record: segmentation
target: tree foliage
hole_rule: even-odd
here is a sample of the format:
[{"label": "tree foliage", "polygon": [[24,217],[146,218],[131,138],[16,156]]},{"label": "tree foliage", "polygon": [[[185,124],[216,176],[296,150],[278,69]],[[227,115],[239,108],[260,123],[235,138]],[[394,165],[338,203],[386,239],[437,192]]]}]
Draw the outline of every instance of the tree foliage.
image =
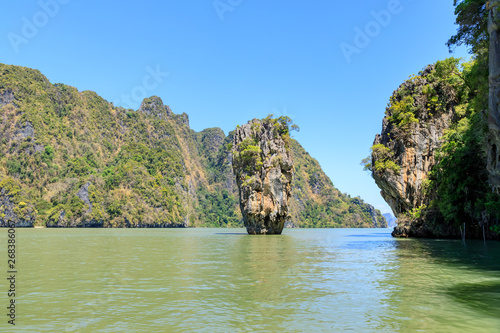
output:
[{"label": "tree foliage", "polygon": [[[156,97],[148,98],[138,111],[115,107],[93,92],[80,92],[75,88],[62,84],[52,84],[37,70],[0,64],[0,96],[14,96],[14,100],[4,103],[5,99],[0,99],[0,193],[8,197],[20,218],[33,218],[37,225],[68,227],[100,226],[107,227],[161,227],[184,226],[229,227],[242,225],[231,167],[232,135],[226,136],[222,130],[215,128],[196,133],[186,123],[187,115],[176,115]],[[295,190],[296,197],[308,204],[295,206],[297,226],[372,226],[368,205],[356,202],[335,190],[317,163],[308,157],[296,165],[301,171],[301,191]],[[288,117],[268,118],[275,131],[290,145],[293,154],[308,155],[290,136],[290,132],[298,129]],[[245,158],[252,159],[258,155],[259,148],[255,143],[247,142],[243,154]],[[87,194],[90,206],[77,195],[88,182]],[[0,219],[4,215],[6,207],[0,207]]]},{"label": "tree foliage", "polygon": [[476,54],[482,53],[484,49],[488,49],[489,45],[489,37],[487,29],[488,16],[487,1],[485,0],[454,0],[456,23],[458,26],[457,34],[451,37],[446,44],[451,50],[455,46],[465,45],[470,47],[471,53]]},{"label": "tree foliage", "polygon": [[330,179],[322,170],[317,160],[311,157],[296,140],[293,139],[291,149],[295,167],[294,183],[292,190],[292,220],[299,222],[301,227],[309,227],[313,228],[328,227],[350,227],[355,228],[374,227],[374,214],[379,227],[386,227],[387,223],[385,219],[378,210],[376,210],[359,198],[352,198],[348,195],[342,193],[335,187]]},{"label": "tree foliage", "polygon": [[[500,197],[491,192],[489,188],[485,153],[483,149],[487,131],[487,125],[484,111],[486,107],[488,90],[485,84],[485,76],[484,65],[480,58],[464,65],[463,77],[469,90],[467,103],[462,106],[462,112],[457,112],[457,118],[443,137],[443,143],[438,152],[436,165],[431,174],[431,180],[430,187],[435,189],[437,196],[431,208],[437,208],[443,218],[445,223],[459,225],[466,222],[470,225],[478,225],[490,220],[500,218]],[[459,107],[457,111],[461,111]]]},{"label": "tree foliage", "polygon": [[[413,219],[432,217],[433,221],[427,221],[437,228],[441,225],[459,226],[465,222],[468,228],[477,230],[486,223],[493,231],[499,232],[498,221],[500,217],[500,197],[491,192],[487,181],[486,158],[484,150],[486,134],[488,129],[487,118],[489,88],[488,83],[488,60],[489,38],[487,30],[488,9],[486,0],[454,0],[457,27],[457,34],[451,37],[447,43],[450,50],[455,46],[467,45],[473,55],[471,62],[461,63],[459,59],[451,58],[441,61],[412,77],[399,88],[392,97],[387,113],[389,121],[395,128],[396,133],[419,130],[416,123],[424,127],[427,120],[444,111],[453,111],[448,130],[441,139],[442,143],[435,157],[436,162],[425,185],[425,191],[431,200],[430,204],[409,212]],[[364,160],[366,168],[374,169],[369,160]],[[378,155],[388,156],[391,161],[390,153],[379,152]]]}]

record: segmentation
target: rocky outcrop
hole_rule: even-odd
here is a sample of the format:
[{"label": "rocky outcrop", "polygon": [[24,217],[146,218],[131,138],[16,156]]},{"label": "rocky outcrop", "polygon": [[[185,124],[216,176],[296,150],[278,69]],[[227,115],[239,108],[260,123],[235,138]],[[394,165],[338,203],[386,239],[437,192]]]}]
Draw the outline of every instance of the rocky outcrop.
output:
[{"label": "rocky outcrop", "polygon": [[[417,125],[414,132],[407,137],[393,140],[391,134],[392,126],[384,118],[382,134],[376,136],[374,145],[381,144],[388,148],[394,153],[393,160],[400,169],[397,171],[389,169],[383,170],[374,170],[373,175],[376,183],[381,190],[382,196],[392,209],[397,219],[403,214],[423,205],[427,205],[429,201],[429,197],[424,190],[425,182],[428,178],[429,173],[435,164],[435,155],[436,151],[442,144],[441,138],[448,126],[450,118],[454,115],[450,112],[435,118],[425,125],[421,126]],[[377,153],[372,157],[377,160]]]},{"label": "rocky outcrop", "polygon": [[240,194],[240,206],[246,228],[249,234],[281,234],[283,228],[289,217],[289,202],[291,194],[293,173],[293,163],[288,143],[284,140],[289,140],[287,124],[283,124],[274,119],[267,118],[263,120],[253,120],[235,130],[233,144],[233,168]]},{"label": "rocky outcrop", "polygon": [[[104,228],[104,220],[86,219],[81,219],[75,220],[66,218],[67,212],[63,210],[58,213],[57,220],[47,222],[46,225],[47,228]],[[130,228],[130,225],[126,226]]]},{"label": "rocky outcrop", "polygon": [[[23,67],[0,64],[0,183],[10,182],[5,188],[14,207],[9,204],[8,214],[16,213],[20,221],[35,215],[35,224],[50,227],[233,227],[243,225],[237,198],[239,192],[232,166],[232,149],[233,135],[216,128],[197,133],[190,128],[188,114],[175,115],[158,96],[147,97],[137,111],[115,106],[93,92],[79,92],[76,88],[62,84],[53,85],[39,71]],[[289,199],[290,226],[303,227],[373,227],[373,220],[364,203],[358,205],[347,195],[336,189],[317,161],[295,140],[290,140],[290,149],[296,168],[292,198],[288,194],[288,185],[282,182],[283,194],[273,193],[265,199],[264,207],[270,207],[267,202],[274,195],[272,211],[286,219],[286,209],[280,207]],[[276,189],[273,170],[266,170],[267,176],[257,177],[261,186]],[[283,161],[270,161],[278,164],[289,159],[288,154]],[[33,100],[32,91],[37,91],[37,98]],[[270,190],[263,187],[262,192]]]},{"label": "rocky outcrop", "polygon": [[480,113],[471,114],[474,104],[470,102],[469,87],[463,77],[458,59],[450,58],[428,67],[417,76],[410,78],[394,92],[384,120],[382,133],[376,137],[372,151],[372,163],[366,166],[372,169],[377,185],[381,188],[383,196],[391,207],[398,219],[398,225],[391,234],[395,237],[455,238],[460,238],[463,231],[467,238],[498,239],[498,230],[495,212],[492,208],[499,201],[492,195],[487,197],[487,175],[480,145],[482,127]]},{"label": "rocky outcrop", "polygon": [[80,198],[79,199],[83,201],[88,207],[87,213],[90,214],[92,213],[92,204],[89,197],[89,192],[88,188],[93,184],[90,182],[88,182],[84,185],[83,185],[77,193],[76,195]]},{"label": "rocky outcrop", "polygon": [[14,140],[17,141],[22,141],[28,138],[35,138],[35,131],[32,123],[28,121],[24,123],[17,123],[16,126],[14,133]]},{"label": "rocky outcrop", "polygon": [[2,107],[13,102],[14,100],[14,95],[12,91],[8,89],[2,92],[0,92],[0,107]]},{"label": "rocky outcrop", "polygon": [[393,237],[428,237],[455,238],[459,237],[459,228],[443,222],[443,217],[436,205],[438,198],[435,184],[431,186],[430,175],[438,161],[438,153],[442,147],[447,130],[459,122],[466,114],[467,99],[465,83],[460,75],[458,59],[451,58],[427,67],[416,76],[411,77],[396,90],[392,96],[383,121],[382,133],[376,136],[372,150],[371,164],[366,165],[372,170],[375,181],[381,190],[382,196],[390,206],[398,220],[398,224],[393,233]]},{"label": "rocky outcrop", "polygon": [[171,117],[173,114],[169,106],[164,105],[162,99],[157,96],[153,96],[143,100],[139,109],[139,112],[143,112],[148,115],[157,117],[161,119],[165,119]]},{"label": "rocky outcrop", "polygon": [[196,138],[200,145],[200,149],[202,154],[207,158],[211,160],[215,159],[218,153],[226,138],[224,132],[219,128],[208,128],[196,134]]},{"label": "rocky outcrop", "polygon": [[[398,103],[404,98],[400,92],[415,95],[413,106],[415,113],[415,120],[408,127],[402,128],[393,121],[395,109],[388,107],[383,121],[382,132],[375,137],[374,146],[379,145],[382,149],[373,149],[372,160],[372,165],[375,166],[384,159],[395,163],[395,168],[382,168],[373,167],[373,176],[381,191],[382,196],[392,209],[397,218],[413,209],[428,204],[430,197],[424,190],[425,184],[430,172],[436,161],[435,156],[437,149],[441,146],[443,133],[448,129],[455,114],[453,102],[440,112],[430,109],[422,89],[428,84],[427,77],[434,69],[433,64],[424,70],[421,76],[413,80],[408,80],[395,91],[392,98],[393,104]],[[423,98],[418,98],[419,94]]]},{"label": "rocky outcrop", "polygon": [[402,216],[397,220],[397,224],[391,234],[393,237],[400,238],[448,238],[453,239],[460,238],[460,229],[452,225],[444,223],[429,223],[429,221],[433,221],[437,217],[433,215],[437,212],[430,210],[425,210],[420,218],[412,218],[408,216]]},{"label": "rocky outcrop", "polygon": [[[371,205],[368,205],[368,211],[370,215],[373,222],[374,229],[375,228],[383,227],[382,226],[383,223],[379,223],[379,218],[378,218],[376,209]],[[380,222],[382,222],[381,220]]]},{"label": "rocky outcrop", "polygon": [[488,168],[490,184],[495,192],[500,193],[500,8],[499,10],[500,0],[491,0],[489,3],[489,9],[488,30],[490,35],[489,76],[489,83],[490,87],[489,98],[489,113],[488,122],[489,126],[488,151]]},{"label": "rocky outcrop", "polygon": [[189,120],[189,116],[185,113],[183,113],[179,115],[176,115],[177,120],[182,124],[188,127],[190,126]]},{"label": "rocky outcrop", "polygon": [[13,223],[14,227],[33,227],[35,222],[35,218],[33,212],[27,207],[25,207],[26,204],[22,202],[16,205],[13,201],[11,195],[10,197],[3,187],[0,191],[0,227],[10,227]]}]

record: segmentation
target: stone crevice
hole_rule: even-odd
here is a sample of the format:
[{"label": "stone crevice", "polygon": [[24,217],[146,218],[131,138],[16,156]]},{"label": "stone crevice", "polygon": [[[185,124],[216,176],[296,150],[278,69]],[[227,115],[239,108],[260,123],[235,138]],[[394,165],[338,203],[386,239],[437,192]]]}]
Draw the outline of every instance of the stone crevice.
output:
[{"label": "stone crevice", "polygon": [[293,163],[291,155],[286,143],[271,121],[259,120],[255,119],[235,130],[233,145],[233,168],[240,194],[240,207],[245,225],[249,234],[281,234],[284,226],[289,219],[289,200],[291,196],[291,182],[293,178]]}]

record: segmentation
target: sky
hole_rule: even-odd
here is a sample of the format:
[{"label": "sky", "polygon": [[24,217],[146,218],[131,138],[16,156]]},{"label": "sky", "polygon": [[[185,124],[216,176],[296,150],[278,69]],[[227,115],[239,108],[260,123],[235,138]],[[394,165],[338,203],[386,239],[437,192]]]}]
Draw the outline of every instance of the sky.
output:
[{"label": "sky", "polygon": [[468,50],[458,47],[451,56],[445,42],[456,32],[453,0],[369,0],[347,1],[317,0],[181,0],[106,1],[88,0],[21,0],[4,3],[0,31],[0,62],[38,69],[53,83],[63,83],[76,87],[81,91],[92,90],[117,106],[138,109],[143,98],[157,94],[177,115],[184,112],[189,115],[191,128],[196,131],[219,126],[227,134],[237,126],[255,118],[263,118],[269,114],[289,116],[301,129],[293,135],[319,163],[338,189],[352,196],[359,196],[385,213],[390,211],[372,177],[359,163],[368,155],[376,134],[380,133],[385,110],[391,94],[408,76],[417,73],[427,65],[450,56],[469,58]]}]

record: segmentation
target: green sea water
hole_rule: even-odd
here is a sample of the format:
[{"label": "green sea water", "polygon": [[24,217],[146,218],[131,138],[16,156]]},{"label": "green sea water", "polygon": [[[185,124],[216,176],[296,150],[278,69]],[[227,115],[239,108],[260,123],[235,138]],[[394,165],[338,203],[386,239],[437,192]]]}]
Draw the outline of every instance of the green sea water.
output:
[{"label": "green sea water", "polygon": [[[388,229],[285,229],[282,236],[250,236],[242,229],[16,229],[16,326],[7,324],[8,282],[5,277],[0,283],[1,332],[489,332],[500,332],[500,242],[430,240],[400,240],[392,238]],[[0,229],[0,267],[7,278],[7,229]]]}]

